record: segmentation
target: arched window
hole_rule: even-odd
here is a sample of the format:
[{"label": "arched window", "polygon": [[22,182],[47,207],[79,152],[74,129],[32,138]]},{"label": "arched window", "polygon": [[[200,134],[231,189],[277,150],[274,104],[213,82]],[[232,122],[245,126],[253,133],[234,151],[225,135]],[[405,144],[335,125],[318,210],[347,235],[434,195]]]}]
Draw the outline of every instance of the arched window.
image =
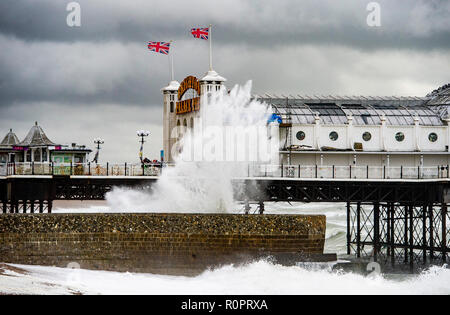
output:
[{"label": "arched window", "polygon": [[172,102],[174,101],[170,102],[170,112],[173,113],[174,111],[174,102]]},{"label": "arched window", "polygon": [[194,121],[193,117],[191,117],[190,122],[190,126],[193,130],[194,126]]}]

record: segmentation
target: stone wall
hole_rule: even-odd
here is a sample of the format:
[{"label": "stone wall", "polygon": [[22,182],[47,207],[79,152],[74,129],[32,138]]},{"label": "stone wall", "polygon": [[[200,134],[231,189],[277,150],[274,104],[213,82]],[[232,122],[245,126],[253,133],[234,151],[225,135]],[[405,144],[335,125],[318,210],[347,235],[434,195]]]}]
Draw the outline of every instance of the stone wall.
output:
[{"label": "stone wall", "polygon": [[322,254],[324,246],[326,218],[322,216],[282,215],[175,214],[2,214],[0,218],[0,262],[65,267],[72,262],[78,263],[82,268],[103,270],[192,275],[197,274],[209,267],[219,266],[223,264],[246,262],[252,259],[272,255],[287,255]]}]

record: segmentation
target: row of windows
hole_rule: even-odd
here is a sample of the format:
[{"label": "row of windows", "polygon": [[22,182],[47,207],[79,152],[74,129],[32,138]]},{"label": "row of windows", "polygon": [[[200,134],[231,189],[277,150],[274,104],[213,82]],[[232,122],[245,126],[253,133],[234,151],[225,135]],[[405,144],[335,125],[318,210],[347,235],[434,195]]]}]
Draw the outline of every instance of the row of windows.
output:
[{"label": "row of windows", "polygon": [[[400,142],[404,141],[405,137],[404,133],[403,132],[400,132],[396,133],[395,138],[398,142]],[[329,135],[330,140],[335,141],[337,141],[339,137],[338,133],[334,131],[331,131]],[[433,132],[429,134],[428,138],[430,142],[436,142],[438,139],[438,135]],[[297,132],[296,137],[299,141],[303,141],[304,140],[306,136],[305,132],[301,131]],[[367,142],[371,140],[372,136],[370,132],[364,132],[362,136],[363,140]]]}]

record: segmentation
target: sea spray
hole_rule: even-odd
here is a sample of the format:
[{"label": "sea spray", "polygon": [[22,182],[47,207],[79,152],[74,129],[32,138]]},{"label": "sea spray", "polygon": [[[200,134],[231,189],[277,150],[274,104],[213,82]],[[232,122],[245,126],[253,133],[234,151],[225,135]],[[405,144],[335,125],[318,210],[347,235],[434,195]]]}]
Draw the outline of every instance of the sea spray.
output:
[{"label": "sea spray", "polygon": [[153,187],[151,193],[145,193],[141,191],[120,188],[116,188],[106,196],[109,206],[116,211],[125,212],[230,212],[235,212],[236,208],[233,196],[232,178],[247,176],[248,165],[261,163],[272,164],[277,164],[279,146],[278,141],[278,129],[275,123],[268,124],[268,120],[271,114],[270,108],[266,105],[251,97],[251,81],[243,86],[235,86],[228,94],[214,94],[203,97],[199,114],[193,121],[195,127],[188,130],[182,126],[173,131],[179,140],[172,149],[176,162],[174,167],[164,168],[162,175]]},{"label": "sea spray", "polygon": [[184,277],[83,270],[79,270],[80,284],[67,287],[67,278],[73,270],[65,268],[30,266],[14,266],[24,269],[28,274],[5,273],[12,276],[0,276],[0,280],[3,284],[2,291],[11,294],[55,294],[79,292],[85,294],[179,294],[203,295],[207,294],[236,295],[305,294],[355,294],[359,295],[364,294],[413,294],[420,295],[437,294],[446,295],[450,294],[450,269],[443,267],[433,267],[419,275],[378,276],[374,278],[351,273],[334,272],[327,268],[323,269],[308,265],[289,267],[277,265],[265,260],[261,260],[242,266],[234,266],[228,265],[212,271],[207,271],[200,275],[192,278]]}]

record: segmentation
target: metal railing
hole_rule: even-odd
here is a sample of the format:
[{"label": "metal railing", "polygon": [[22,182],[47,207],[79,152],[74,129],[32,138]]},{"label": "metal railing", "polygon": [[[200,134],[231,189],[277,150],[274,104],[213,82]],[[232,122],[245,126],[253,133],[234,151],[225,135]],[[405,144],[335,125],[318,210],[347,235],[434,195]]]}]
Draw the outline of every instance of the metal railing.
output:
[{"label": "metal railing", "polygon": [[[345,166],[297,165],[271,165],[249,164],[247,168],[247,177],[299,178],[304,179],[416,179],[433,179],[450,178],[449,165],[425,167],[417,166],[393,166],[395,167],[352,165]],[[160,176],[165,168],[174,166],[167,164],[130,164],[126,163],[120,164],[108,163],[104,164],[86,163],[64,163],[60,164],[52,163],[47,163],[30,162],[26,163],[0,163],[0,176],[7,176],[44,175],[51,176],[55,175],[76,176]]]},{"label": "metal railing", "polygon": [[433,179],[450,178],[449,165],[439,166],[424,167],[420,166],[414,167],[397,166],[393,167],[379,166],[356,166],[352,165],[346,166],[342,166],[298,165],[253,165],[248,168],[248,177],[261,177],[315,179],[406,179]]},{"label": "metal railing", "polygon": [[0,176],[22,176],[29,175],[52,176],[56,175],[67,176],[157,176],[161,175],[162,166],[159,164],[132,164],[126,163],[120,164],[108,163],[104,164],[86,163],[66,163],[29,162],[25,163],[14,163],[0,164]]}]

